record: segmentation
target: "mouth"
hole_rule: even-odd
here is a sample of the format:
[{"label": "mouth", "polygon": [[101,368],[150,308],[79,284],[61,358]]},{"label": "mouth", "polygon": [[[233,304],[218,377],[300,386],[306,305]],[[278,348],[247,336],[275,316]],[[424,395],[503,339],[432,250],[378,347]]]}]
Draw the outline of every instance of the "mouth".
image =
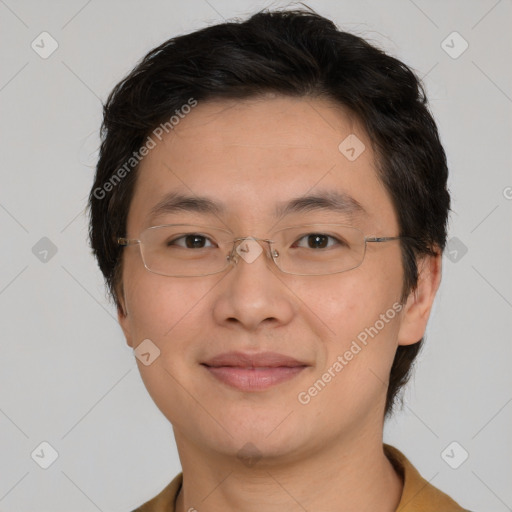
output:
[{"label": "mouth", "polygon": [[270,352],[251,354],[236,352],[229,352],[214,357],[206,362],[201,363],[214,378],[234,388],[244,391],[261,391],[294,378],[311,365],[281,354]]}]

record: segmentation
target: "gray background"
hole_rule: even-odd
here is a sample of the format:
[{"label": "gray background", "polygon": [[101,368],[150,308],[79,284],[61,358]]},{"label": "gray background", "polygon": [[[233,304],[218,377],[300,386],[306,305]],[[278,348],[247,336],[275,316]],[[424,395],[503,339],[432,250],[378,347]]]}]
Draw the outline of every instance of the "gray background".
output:
[{"label": "gray background", "polygon": [[[128,511],[158,493],[180,469],[170,425],[153,403],[140,379],[133,354],[127,345],[106,296],[101,275],[87,245],[86,197],[92,184],[102,103],[111,89],[149,49],[171,37],[234,16],[243,16],[271,3],[232,0],[148,1],[31,1],[0,0],[0,116],[2,133],[0,207],[1,246],[0,285],[0,511]],[[511,254],[512,184],[511,167],[512,73],[510,68],[512,11],[511,0],[449,1],[310,1],[309,5],[347,30],[368,38],[412,66],[424,80],[449,159],[453,212],[451,217],[449,254],[444,257],[444,278],[429,327],[427,343],[405,397],[405,407],[386,425],[385,440],[405,452],[425,478],[474,511],[497,512],[512,510],[512,460]],[[38,36],[45,30],[58,42],[58,49],[45,60],[31,47],[32,40],[47,51],[51,41]],[[462,447],[448,450],[453,465],[466,449],[470,457],[455,470],[440,455],[453,440]],[[39,444],[46,440],[60,455],[47,470],[38,466],[50,452]],[[464,41],[450,33],[458,31],[470,47],[460,55]]]}]

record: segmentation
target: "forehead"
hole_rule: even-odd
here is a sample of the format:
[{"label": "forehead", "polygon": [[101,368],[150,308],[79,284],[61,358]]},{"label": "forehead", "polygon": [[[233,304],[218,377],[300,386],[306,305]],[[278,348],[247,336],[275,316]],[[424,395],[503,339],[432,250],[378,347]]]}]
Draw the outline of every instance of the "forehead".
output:
[{"label": "forehead", "polygon": [[388,195],[378,177],[370,141],[355,117],[330,101],[321,99],[266,96],[247,100],[211,101],[199,104],[158,140],[153,136],[156,144],[143,159],[138,170],[137,181],[128,219],[128,229],[143,229],[151,219],[147,216],[166,195],[173,194],[207,197],[222,204],[222,214],[228,223],[244,223],[244,227],[273,222],[277,213],[285,211],[287,200],[295,200],[303,196],[337,193],[360,204],[365,212],[365,224],[395,230],[396,220]]}]

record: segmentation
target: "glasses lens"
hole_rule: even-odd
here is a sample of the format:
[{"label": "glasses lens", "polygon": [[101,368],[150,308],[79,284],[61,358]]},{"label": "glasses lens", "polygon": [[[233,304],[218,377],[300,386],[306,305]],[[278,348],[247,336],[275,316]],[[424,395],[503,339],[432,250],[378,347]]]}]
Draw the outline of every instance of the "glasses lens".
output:
[{"label": "glasses lens", "polygon": [[221,271],[228,266],[227,254],[232,243],[233,237],[231,233],[221,229],[182,224],[151,227],[145,230],[141,236],[141,251],[143,260],[147,269],[155,273],[170,276],[197,276],[213,274]]},{"label": "glasses lens", "polygon": [[324,275],[342,272],[355,268],[362,263],[365,251],[365,238],[363,233],[354,227],[332,224],[314,224],[287,228],[280,231],[272,237],[276,242],[276,248],[278,255],[275,259],[277,265],[283,272],[300,275]]},{"label": "glasses lens", "polygon": [[[192,225],[176,224],[148,228],[140,236],[142,258],[147,269],[156,274],[179,277],[211,275],[222,271],[229,266],[229,257],[233,244],[234,237],[232,233],[223,229]],[[364,234],[356,228],[335,224],[313,224],[285,228],[272,235],[274,260],[281,271],[291,274],[302,275],[324,275],[342,272],[355,268],[362,263],[365,251],[365,241]]]}]

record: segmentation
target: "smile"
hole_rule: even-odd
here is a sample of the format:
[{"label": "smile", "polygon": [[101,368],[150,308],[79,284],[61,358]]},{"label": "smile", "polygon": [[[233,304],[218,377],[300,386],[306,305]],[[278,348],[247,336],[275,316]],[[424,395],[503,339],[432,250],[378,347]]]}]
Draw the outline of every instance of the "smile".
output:
[{"label": "smile", "polygon": [[243,391],[251,392],[264,390],[289,380],[295,377],[310,365],[285,355],[269,352],[251,354],[239,352],[229,352],[214,357],[206,362],[201,363],[213,377],[227,385]]},{"label": "smile", "polygon": [[206,369],[217,379],[226,384],[243,391],[261,391],[291,379],[304,370],[307,366],[300,366],[290,367],[286,366],[280,367],[245,367],[221,366],[213,367],[205,365]]}]

